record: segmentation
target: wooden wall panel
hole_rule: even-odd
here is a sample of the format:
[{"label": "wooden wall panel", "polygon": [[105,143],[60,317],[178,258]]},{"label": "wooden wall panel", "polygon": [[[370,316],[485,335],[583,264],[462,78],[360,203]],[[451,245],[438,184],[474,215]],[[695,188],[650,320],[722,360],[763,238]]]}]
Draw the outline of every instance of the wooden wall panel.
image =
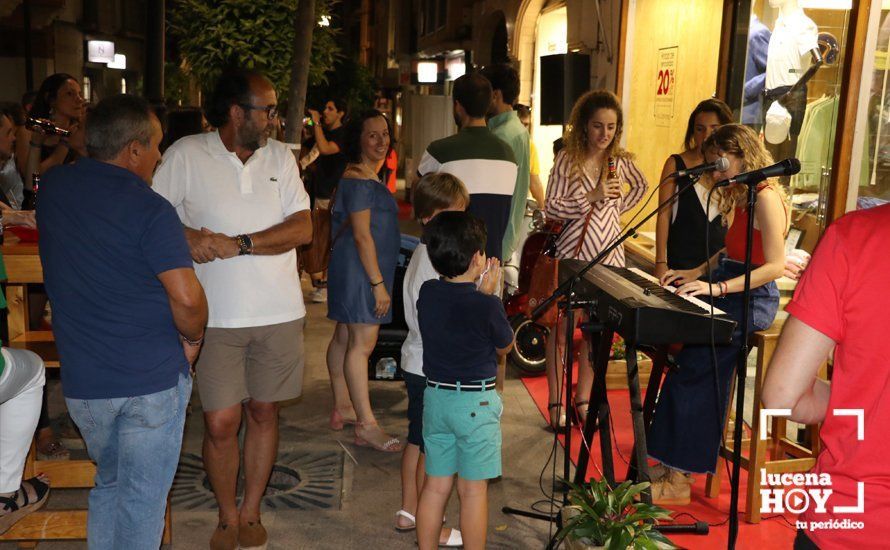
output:
[{"label": "wooden wall panel", "polygon": [[[724,4],[723,0],[636,0],[634,9],[629,15],[634,18],[632,44],[623,68],[629,75],[630,84],[624,98],[626,143],[627,149],[636,155],[638,165],[650,182],[650,192],[657,184],[664,161],[672,153],[680,152],[689,114],[698,102],[714,95],[716,90]],[[655,101],[658,88],[659,49],[677,47],[677,56],[674,80],[672,84],[674,94],[672,116],[656,124],[655,113]],[[647,212],[655,209],[656,197],[645,208]],[[654,231],[654,218],[643,230]],[[635,211],[628,214],[627,220]]]}]

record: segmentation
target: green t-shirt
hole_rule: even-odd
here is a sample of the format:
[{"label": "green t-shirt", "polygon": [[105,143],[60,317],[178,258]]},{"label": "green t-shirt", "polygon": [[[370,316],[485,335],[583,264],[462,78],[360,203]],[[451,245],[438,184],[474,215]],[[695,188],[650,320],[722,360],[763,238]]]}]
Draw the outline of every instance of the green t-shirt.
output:
[{"label": "green t-shirt", "polygon": [[511,203],[510,220],[503,241],[503,259],[505,263],[510,259],[516,245],[516,241],[524,218],[529,190],[530,170],[530,156],[529,133],[519,119],[517,113],[511,110],[492,117],[488,121],[488,127],[496,136],[508,144],[513,151],[518,167],[516,184]]}]

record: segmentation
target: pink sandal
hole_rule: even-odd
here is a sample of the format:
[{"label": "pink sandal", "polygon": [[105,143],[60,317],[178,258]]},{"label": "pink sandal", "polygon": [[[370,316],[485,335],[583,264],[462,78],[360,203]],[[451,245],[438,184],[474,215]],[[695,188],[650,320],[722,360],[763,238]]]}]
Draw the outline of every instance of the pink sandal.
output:
[{"label": "pink sandal", "polygon": [[363,423],[356,421],[355,426],[355,439],[354,443],[358,446],[367,446],[383,452],[402,452],[403,446],[398,438],[391,437],[382,443],[375,443],[367,439],[362,437],[358,434],[358,430],[362,428],[376,427],[384,437],[389,437],[386,433],[382,431],[376,421]]}]

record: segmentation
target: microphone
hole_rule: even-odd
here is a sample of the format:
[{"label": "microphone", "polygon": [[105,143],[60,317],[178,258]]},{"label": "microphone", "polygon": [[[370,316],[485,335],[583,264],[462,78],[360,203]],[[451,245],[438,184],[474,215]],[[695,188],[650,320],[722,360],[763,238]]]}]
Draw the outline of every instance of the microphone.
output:
[{"label": "microphone", "polygon": [[731,178],[719,182],[714,186],[722,187],[737,183],[751,185],[755,185],[770,177],[783,176],[787,176],[797,174],[801,169],[800,161],[796,158],[789,158],[770,166],[743,173]]},{"label": "microphone", "polygon": [[616,163],[615,158],[610,156],[608,159],[608,176],[611,180],[618,177],[617,171],[617,167]]},{"label": "microphone", "polygon": [[677,171],[669,175],[668,178],[681,178],[687,176],[694,176],[713,171],[724,172],[729,169],[729,162],[727,158],[720,156],[713,163],[702,164],[695,167]]}]

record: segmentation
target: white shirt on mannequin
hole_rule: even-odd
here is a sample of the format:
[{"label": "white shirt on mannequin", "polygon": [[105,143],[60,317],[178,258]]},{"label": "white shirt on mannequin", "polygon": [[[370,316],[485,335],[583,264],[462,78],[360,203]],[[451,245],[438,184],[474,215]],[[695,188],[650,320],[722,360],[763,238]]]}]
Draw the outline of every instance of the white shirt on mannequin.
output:
[{"label": "white shirt on mannequin", "polygon": [[782,13],[777,20],[769,43],[768,50],[765,88],[769,90],[784,86],[793,86],[809,68],[810,58],[808,52],[818,48],[818,29],[815,23],[799,8],[787,10],[783,8]]}]

